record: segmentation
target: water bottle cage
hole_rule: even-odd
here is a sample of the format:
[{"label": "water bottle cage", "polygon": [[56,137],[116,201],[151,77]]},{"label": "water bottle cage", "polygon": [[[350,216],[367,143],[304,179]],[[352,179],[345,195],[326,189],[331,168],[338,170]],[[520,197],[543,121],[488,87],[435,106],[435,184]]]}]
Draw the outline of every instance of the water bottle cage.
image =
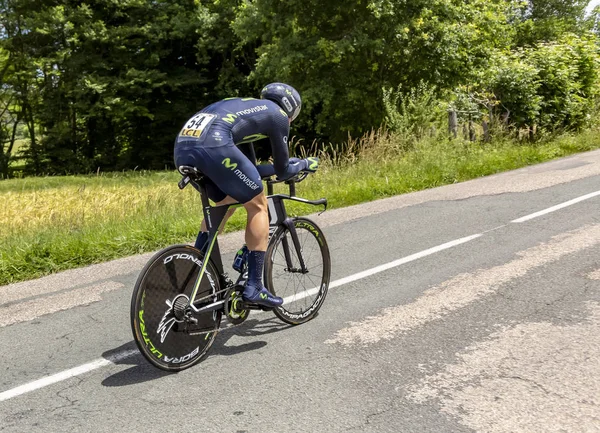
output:
[{"label": "water bottle cage", "polygon": [[233,265],[232,266],[234,270],[241,273],[245,272],[245,271],[247,267],[247,262],[248,250],[246,246],[244,245],[236,254]]}]

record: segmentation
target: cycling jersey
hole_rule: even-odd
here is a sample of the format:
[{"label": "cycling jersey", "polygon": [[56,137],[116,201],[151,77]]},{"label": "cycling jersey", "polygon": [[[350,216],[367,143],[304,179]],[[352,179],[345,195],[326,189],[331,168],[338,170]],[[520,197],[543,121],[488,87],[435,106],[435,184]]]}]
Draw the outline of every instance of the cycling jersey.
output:
[{"label": "cycling jersey", "polygon": [[218,202],[228,194],[243,204],[263,191],[262,183],[253,161],[249,157],[248,152],[243,152],[236,146],[243,143],[250,143],[266,138],[270,141],[275,173],[279,178],[284,179],[294,176],[300,170],[298,165],[289,163],[288,143],[289,127],[289,116],[275,103],[269,100],[249,98],[229,98],[209,105],[187,121],[177,137],[175,144],[175,165],[193,165],[205,174],[213,184],[208,188],[210,198]]}]

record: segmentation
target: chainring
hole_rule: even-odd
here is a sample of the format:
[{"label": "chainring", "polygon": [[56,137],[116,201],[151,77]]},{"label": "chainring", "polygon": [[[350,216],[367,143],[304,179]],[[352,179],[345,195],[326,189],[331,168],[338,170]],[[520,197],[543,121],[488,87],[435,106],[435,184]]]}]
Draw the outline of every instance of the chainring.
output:
[{"label": "chainring", "polygon": [[248,318],[250,311],[247,309],[240,308],[243,304],[242,295],[243,287],[237,286],[233,288],[226,294],[224,307],[225,311],[225,315],[227,319],[230,323],[234,325],[238,325],[244,322]]}]

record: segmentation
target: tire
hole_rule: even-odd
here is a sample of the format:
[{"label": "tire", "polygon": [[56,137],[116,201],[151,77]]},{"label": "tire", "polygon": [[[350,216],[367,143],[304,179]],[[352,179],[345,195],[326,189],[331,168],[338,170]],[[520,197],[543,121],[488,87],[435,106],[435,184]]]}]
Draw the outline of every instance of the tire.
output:
[{"label": "tire", "polygon": [[270,241],[266,252],[265,275],[265,280],[267,287],[272,293],[284,298],[284,305],[273,310],[276,316],[286,323],[294,325],[306,322],[315,316],[324,302],[329,286],[331,266],[328,245],[320,228],[312,221],[306,218],[293,218],[294,223],[300,243],[302,254],[309,273],[293,272],[288,271],[284,253],[284,239],[286,239],[289,246],[293,267],[300,268],[299,261],[289,230],[283,225],[277,228]]},{"label": "tire", "polygon": [[[216,311],[193,316],[199,322],[195,324],[177,320],[166,302],[171,301],[178,295],[190,297],[203,262],[203,254],[193,247],[185,245],[174,245],[157,252],[141,271],[134,288],[131,305],[131,325],[134,339],[142,355],[154,366],[165,371],[178,371],[188,368],[201,361],[211,347],[219,328],[222,312]],[[196,296],[196,300],[219,292],[219,276],[213,264],[209,261]],[[195,303],[196,308],[213,302],[215,298]]]}]

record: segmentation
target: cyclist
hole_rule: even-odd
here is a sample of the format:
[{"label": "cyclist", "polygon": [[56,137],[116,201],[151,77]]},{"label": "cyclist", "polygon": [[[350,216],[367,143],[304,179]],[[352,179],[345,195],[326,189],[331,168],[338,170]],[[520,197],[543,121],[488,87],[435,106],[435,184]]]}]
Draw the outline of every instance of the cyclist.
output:
[{"label": "cyclist", "polygon": [[[207,177],[206,187],[209,198],[219,205],[241,202],[248,213],[245,238],[248,251],[248,278],[243,294],[243,300],[269,307],[276,307],[283,304],[283,299],[272,295],[264,286],[262,281],[263,267],[269,232],[268,208],[259,170],[264,174],[273,169],[279,179],[291,178],[303,170],[315,171],[318,164],[317,158],[305,159],[289,158],[288,143],[290,124],[298,115],[301,109],[301,99],[299,94],[292,86],[282,83],[270,83],[261,90],[261,99],[247,98],[227,98],[207,106],[187,121],[175,141],[174,157],[176,166],[187,165],[195,167]],[[256,166],[256,160],[252,143],[266,138],[270,141],[273,166]],[[200,250],[205,247],[209,236],[204,220],[194,246]]]}]

